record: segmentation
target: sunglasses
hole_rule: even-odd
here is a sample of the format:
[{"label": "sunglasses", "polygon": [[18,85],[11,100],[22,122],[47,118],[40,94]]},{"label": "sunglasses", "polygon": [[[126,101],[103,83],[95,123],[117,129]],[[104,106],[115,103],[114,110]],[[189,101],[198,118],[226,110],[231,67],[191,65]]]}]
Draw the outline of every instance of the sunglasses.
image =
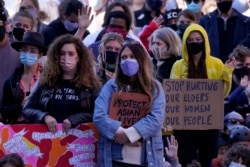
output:
[{"label": "sunglasses", "polygon": [[199,3],[201,1],[199,0],[186,0],[186,4],[187,2],[188,4],[192,2],[193,1],[195,3]]},{"label": "sunglasses", "polygon": [[228,123],[237,124],[238,123],[242,125],[246,124],[245,123],[245,121],[244,120],[236,119],[231,119],[227,120]]}]

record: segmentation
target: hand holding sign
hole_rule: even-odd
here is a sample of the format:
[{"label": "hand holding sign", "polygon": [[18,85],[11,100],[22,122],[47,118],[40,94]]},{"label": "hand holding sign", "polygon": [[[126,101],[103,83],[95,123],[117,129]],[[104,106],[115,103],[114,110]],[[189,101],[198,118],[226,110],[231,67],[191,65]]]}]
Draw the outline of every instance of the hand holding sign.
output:
[{"label": "hand holding sign", "polygon": [[69,119],[65,119],[63,122],[63,131],[66,132],[71,128],[71,123]]},{"label": "hand holding sign", "polygon": [[171,134],[170,141],[168,137],[167,138],[168,147],[165,148],[166,153],[169,158],[171,159],[175,159],[179,156],[177,156],[178,147],[178,143],[174,136],[172,135]]},{"label": "hand holding sign", "polygon": [[49,115],[47,115],[44,117],[44,121],[48,128],[50,132],[55,133],[57,130],[57,122],[55,118]]}]

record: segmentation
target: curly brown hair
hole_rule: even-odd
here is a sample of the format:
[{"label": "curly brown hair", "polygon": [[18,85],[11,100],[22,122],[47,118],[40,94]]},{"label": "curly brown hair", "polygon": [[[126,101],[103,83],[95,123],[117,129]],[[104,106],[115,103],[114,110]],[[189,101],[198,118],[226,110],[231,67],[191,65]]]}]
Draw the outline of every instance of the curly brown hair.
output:
[{"label": "curly brown hair", "polygon": [[91,53],[86,46],[85,47],[80,39],[69,34],[67,34],[59,37],[54,40],[54,41],[49,47],[47,54],[48,59],[43,70],[43,72],[40,79],[41,83],[42,86],[51,87],[55,87],[57,86],[59,81],[62,77],[62,71],[60,67],[60,54],[62,47],[66,44],[74,44],[79,60],[77,64],[77,68],[74,79],[73,78],[72,82],[76,88],[80,88],[83,86],[88,88],[92,88],[100,85],[100,82],[94,70],[94,61],[93,57]]},{"label": "curly brown hair", "polygon": [[240,158],[242,162],[240,163],[248,167],[250,166],[250,148],[246,147],[248,146],[240,145],[234,145],[236,146],[232,146],[225,154],[223,160],[223,167],[228,167],[231,162],[239,162]]}]

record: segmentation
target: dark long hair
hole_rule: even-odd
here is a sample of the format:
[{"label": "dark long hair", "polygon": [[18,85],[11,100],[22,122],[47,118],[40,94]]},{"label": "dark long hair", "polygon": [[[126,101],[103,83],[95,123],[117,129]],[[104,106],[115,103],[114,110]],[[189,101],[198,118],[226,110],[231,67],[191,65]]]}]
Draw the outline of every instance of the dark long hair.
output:
[{"label": "dark long hair", "polygon": [[138,84],[139,89],[145,94],[149,96],[149,102],[147,106],[145,106],[146,109],[149,113],[153,102],[153,95],[155,91],[159,93],[159,89],[158,86],[154,77],[153,64],[144,48],[142,47],[140,43],[136,42],[136,43],[131,42],[133,43],[128,43],[123,46],[119,54],[116,66],[116,81],[118,85],[118,86],[121,90],[125,90],[127,85],[129,82],[129,77],[126,76],[122,71],[120,65],[121,59],[121,55],[123,51],[125,48],[129,48],[138,62],[139,64],[139,70],[137,74],[137,79],[134,84]]},{"label": "dark long hair", "polygon": [[[194,61],[192,56],[189,56],[188,63],[188,78],[193,79],[191,78],[206,79],[208,78],[207,73],[205,58],[205,52],[203,52],[201,57],[198,63],[198,66],[195,65]],[[188,55],[191,55],[189,52]]]},{"label": "dark long hair", "polygon": [[[206,55],[205,48],[205,43],[204,41],[203,44],[203,50],[202,54],[200,58],[197,66],[195,65],[194,60],[192,55],[188,50],[188,78],[192,79],[193,78],[202,79],[206,79],[208,78],[207,74],[206,63],[206,57],[205,53]],[[204,38],[201,32],[198,31],[201,35],[203,39],[203,42],[204,40]]]}]

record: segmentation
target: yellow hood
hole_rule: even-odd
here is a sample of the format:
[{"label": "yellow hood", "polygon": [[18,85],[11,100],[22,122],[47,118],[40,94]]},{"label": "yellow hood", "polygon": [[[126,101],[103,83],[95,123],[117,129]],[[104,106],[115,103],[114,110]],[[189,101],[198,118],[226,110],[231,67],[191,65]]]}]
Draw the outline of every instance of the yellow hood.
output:
[{"label": "yellow hood", "polygon": [[197,24],[192,24],[188,26],[185,31],[183,36],[182,45],[182,55],[185,61],[188,62],[188,54],[186,42],[187,38],[191,32],[195,31],[199,31],[202,35],[204,39],[205,49],[205,53],[206,61],[207,63],[208,58],[210,55],[210,46],[207,33],[205,29],[201,26]]}]

